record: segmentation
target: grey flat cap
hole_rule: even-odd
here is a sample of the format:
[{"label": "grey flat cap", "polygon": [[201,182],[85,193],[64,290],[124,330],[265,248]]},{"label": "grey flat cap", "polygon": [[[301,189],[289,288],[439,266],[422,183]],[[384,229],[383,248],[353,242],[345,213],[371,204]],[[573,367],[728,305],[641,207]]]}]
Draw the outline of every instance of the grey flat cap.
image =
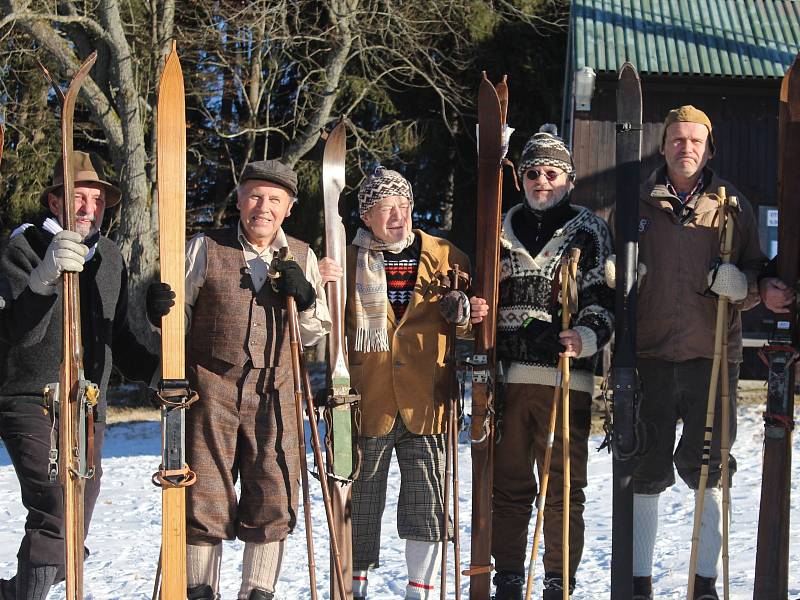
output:
[{"label": "grey flat cap", "polygon": [[293,169],[276,159],[258,161],[248,163],[245,167],[240,180],[240,184],[248,180],[261,180],[266,181],[280,185],[286,188],[291,192],[292,196],[297,196],[297,174]]}]

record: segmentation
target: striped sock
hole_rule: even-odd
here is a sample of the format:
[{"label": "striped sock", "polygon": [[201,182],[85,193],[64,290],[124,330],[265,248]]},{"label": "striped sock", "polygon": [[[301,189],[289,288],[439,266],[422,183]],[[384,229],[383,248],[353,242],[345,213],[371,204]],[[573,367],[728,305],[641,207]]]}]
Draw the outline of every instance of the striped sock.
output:
[{"label": "striped sock", "polygon": [[406,540],[406,557],[409,579],[406,589],[406,600],[432,600],[434,591],[434,581],[439,572],[442,546],[441,542],[429,542],[413,540]]},{"label": "striped sock", "polygon": [[209,585],[216,592],[218,588],[222,551],[222,543],[214,545],[187,545],[187,587],[191,588],[203,585]]},{"label": "striped sock", "polygon": [[238,596],[239,600],[247,600],[252,589],[257,589],[272,593],[274,592],[281,566],[284,546],[284,541],[261,543],[246,542],[243,556],[242,579],[240,591]]},{"label": "striped sock", "polygon": [[352,590],[354,598],[366,598],[367,594],[368,580],[368,570],[355,570],[354,568],[352,578]]}]

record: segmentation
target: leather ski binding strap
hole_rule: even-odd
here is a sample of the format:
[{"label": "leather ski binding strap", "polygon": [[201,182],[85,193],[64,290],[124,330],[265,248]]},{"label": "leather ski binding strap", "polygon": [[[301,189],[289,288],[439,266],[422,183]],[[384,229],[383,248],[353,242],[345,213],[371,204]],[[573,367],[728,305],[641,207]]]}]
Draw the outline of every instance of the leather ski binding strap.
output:
[{"label": "leather ski binding strap", "polygon": [[470,565],[470,567],[462,571],[462,575],[470,577],[474,576],[487,574],[491,573],[494,569],[494,565],[490,563],[489,565]]},{"label": "leather ski binding strap", "polygon": [[169,379],[169,380],[160,380],[158,392],[156,394],[162,407],[166,409],[181,409],[188,408],[200,398],[194,390],[190,389],[188,380]]},{"label": "leather ski binding strap", "polygon": [[151,478],[152,483],[157,487],[168,488],[177,488],[188,487],[196,483],[196,473],[190,469],[186,464],[182,469],[172,470],[161,470],[153,474]]}]

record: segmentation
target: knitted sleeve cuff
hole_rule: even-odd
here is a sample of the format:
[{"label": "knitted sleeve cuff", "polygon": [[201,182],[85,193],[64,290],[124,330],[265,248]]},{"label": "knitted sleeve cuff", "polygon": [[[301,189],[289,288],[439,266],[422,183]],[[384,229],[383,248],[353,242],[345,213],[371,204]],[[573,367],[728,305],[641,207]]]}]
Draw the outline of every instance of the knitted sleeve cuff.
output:
[{"label": "knitted sleeve cuff", "polygon": [[578,358],[584,358],[592,356],[597,353],[597,335],[591,328],[584,326],[575,326],[573,329],[580,335],[582,348]]}]

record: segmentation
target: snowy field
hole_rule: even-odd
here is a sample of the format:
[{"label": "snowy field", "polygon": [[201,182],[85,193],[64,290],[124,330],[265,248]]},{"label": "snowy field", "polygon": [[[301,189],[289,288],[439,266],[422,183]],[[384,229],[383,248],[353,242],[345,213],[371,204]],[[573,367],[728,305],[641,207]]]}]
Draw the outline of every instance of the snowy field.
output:
[{"label": "snowy field", "polygon": [[[160,492],[150,482],[150,475],[157,468],[160,438],[158,422],[138,422],[111,426],[106,437],[103,486],[87,543],[92,553],[85,566],[86,597],[98,600],[151,598],[159,548],[160,524]],[[733,450],[740,464],[732,493],[731,576],[731,599],[740,600],[752,598],[763,432],[760,406],[740,409],[738,440]],[[590,452],[586,544],[586,549],[578,577],[580,586],[573,597],[578,600],[608,598],[611,538],[611,459],[608,453]],[[661,524],[655,558],[654,584],[657,599],[684,599],[692,524],[693,498],[680,483],[665,493],[661,501]],[[370,575],[370,600],[402,598],[406,581],[403,544],[394,537],[399,473],[394,465],[383,523],[382,568]],[[0,444],[0,577],[8,577],[15,571],[17,547],[23,531],[23,509],[19,501],[19,488],[6,451]],[[309,598],[305,538],[302,516],[298,530],[290,539],[276,598],[283,600]],[[313,478],[315,547],[321,598],[329,598],[327,587],[327,540],[324,511],[318,485]],[[471,476],[468,443],[460,444],[462,569],[469,559],[470,488]],[[224,600],[235,600],[238,591],[243,543],[233,542],[224,545],[221,593]],[[800,441],[795,434],[792,522],[800,524]],[[800,536],[793,536],[790,565],[800,562]],[[800,596],[800,575],[795,571],[790,582],[790,598]],[[50,596],[55,599],[65,598],[62,585]],[[597,436],[589,442],[593,449],[600,441]],[[463,579],[465,593],[469,583]]]}]

